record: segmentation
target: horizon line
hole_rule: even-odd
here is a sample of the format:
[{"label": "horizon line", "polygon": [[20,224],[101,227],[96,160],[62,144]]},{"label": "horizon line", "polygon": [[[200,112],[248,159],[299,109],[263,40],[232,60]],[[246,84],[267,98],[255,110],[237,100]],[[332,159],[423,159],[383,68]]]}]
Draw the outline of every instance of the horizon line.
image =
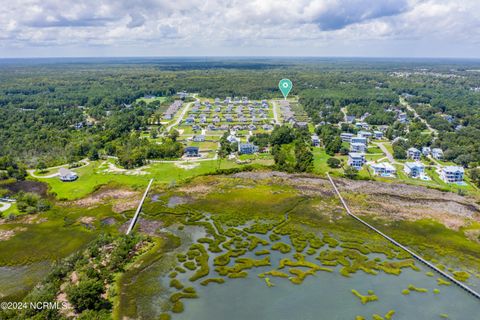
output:
[{"label": "horizon line", "polygon": [[0,60],[20,60],[39,59],[37,60],[46,59],[126,59],[130,58],[145,59],[161,59],[184,58],[199,58],[203,59],[210,58],[235,58],[240,59],[259,58],[270,59],[275,58],[292,59],[296,58],[311,59],[319,59],[323,58],[338,59],[381,59],[390,60],[399,59],[422,60],[420,59],[429,60],[480,60],[480,57],[443,56],[442,57],[426,56],[357,56],[353,55],[351,56],[333,55],[325,56],[317,55],[319,56],[309,55],[302,56],[300,55],[241,55],[237,56],[233,55],[173,55],[155,56],[151,55],[143,56],[131,55],[111,56],[107,55],[103,56],[85,55],[87,56],[44,56],[0,57]]}]

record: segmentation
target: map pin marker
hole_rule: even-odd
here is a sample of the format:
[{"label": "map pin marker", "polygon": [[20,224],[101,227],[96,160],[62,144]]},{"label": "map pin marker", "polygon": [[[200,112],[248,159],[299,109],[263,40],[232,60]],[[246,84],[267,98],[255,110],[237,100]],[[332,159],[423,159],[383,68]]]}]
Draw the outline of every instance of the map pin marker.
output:
[{"label": "map pin marker", "polygon": [[286,99],[293,86],[291,81],[288,79],[281,79],[279,83],[279,88],[283,95],[286,101]]}]

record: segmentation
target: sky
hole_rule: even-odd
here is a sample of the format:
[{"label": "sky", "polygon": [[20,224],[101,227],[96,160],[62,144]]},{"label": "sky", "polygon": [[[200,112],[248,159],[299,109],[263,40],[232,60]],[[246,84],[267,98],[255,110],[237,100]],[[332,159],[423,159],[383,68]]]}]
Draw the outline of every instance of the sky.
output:
[{"label": "sky", "polygon": [[0,57],[67,57],[166,56],[320,56],[375,57],[447,57],[480,58],[480,0],[200,0],[4,0],[0,6]]}]

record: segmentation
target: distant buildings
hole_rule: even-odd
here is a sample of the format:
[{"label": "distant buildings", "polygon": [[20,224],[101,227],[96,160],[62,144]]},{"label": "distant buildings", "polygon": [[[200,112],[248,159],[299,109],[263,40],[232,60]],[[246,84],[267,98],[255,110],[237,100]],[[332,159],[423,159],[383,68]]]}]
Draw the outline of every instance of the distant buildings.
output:
[{"label": "distant buildings", "polygon": [[444,154],[443,155],[443,150],[439,148],[433,148],[431,151],[432,157],[437,160],[443,160]]},{"label": "distant buildings", "polygon": [[362,153],[366,152],[367,148],[367,146],[363,143],[352,143],[354,142],[350,143],[350,151],[353,152],[358,153]]},{"label": "distant buildings", "polygon": [[373,134],[374,138],[378,140],[384,139],[383,138],[384,135],[382,131],[374,131]]},{"label": "distant buildings", "polygon": [[189,146],[184,149],[184,153],[186,157],[198,157],[199,155],[199,147]]},{"label": "distant buildings", "polygon": [[404,165],[404,172],[409,176],[413,178],[418,178],[424,176],[425,166],[420,162],[406,162]]},{"label": "distant buildings", "polygon": [[431,148],[429,147],[422,147],[422,153],[425,157],[431,154]]},{"label": "distant buildings", "polygon": [[77,179],[78,179],[78,175],[74,172],[68,169],[64,168],[60,168],[59,171],[59,176],[61,181],[65,182],[69,182],[74,181]]},{"label": "distant buildings", "polygon": [[311,138],[311,142],[312,146],[316,147],[320,146],[320,137],[319,139],[318,135],[312,135]]},{"label": "distant buildings", "polygon": [[192,140],[195,142],[204,142],[205,140],[205,135],[195,135]]},{"label": "distant buildings", "polygon": [[351,140],[354,135],[355,134],[344,132],[340,134],[340,137],[343,142],[351,142]]},{"label": "distant buildings", "polygon": [[181,107],[183,103],[182,100],[175,100],[169,107],[165,113],[164,114],[164,119],[169,120],[173,119],[173,117],[176,113]]},{"label": "distant buildings", "polygon": [[361,143],[365,145],[367,145],[368,141],[369,140],[365,137],[357,136],[350,138],[350,143]]},{"label": "distant buildings", "polygon": [[258,151],[258,147],[251,143],[239,143],[238,146],[238,150],[239,154],[253,154],[257,152]]},{"label": "distant buildings", "polygon": [[348,155],[348,159],[347,164],[352,167],[358,170],[360,170],[365,162],[366,162],[365,155],[361,153],[351,153]]},{"label": "distant buildings", "polygon": [[420,160],[421,154],[420,150],[417,149],[412,147],[407,150],[407,157],[414,160]]},{"label": "distant buildings", "polygon": [[440,173],[440,177],[444,182],[449,183],[456,183],[463,182],[464,174],[464,168],[459,166],[446,166],[441,169]]}]

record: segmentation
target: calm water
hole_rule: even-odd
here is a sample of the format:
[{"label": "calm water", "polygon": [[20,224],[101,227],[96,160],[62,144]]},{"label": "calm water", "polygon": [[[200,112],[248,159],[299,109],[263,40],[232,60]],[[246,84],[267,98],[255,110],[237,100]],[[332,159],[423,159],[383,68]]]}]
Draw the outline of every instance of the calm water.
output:
[{"label": "calm water", "polygon": [[[398,276],[385,274],[381,272],[377,275],[369,275],[360,271],[348,278],[340,275],[338,266],[333,273],[318,271],[315,276],[308,276],[301,285],[292,284],[288,279],[269,276],[275,287],[268,287],[263,279],[259,278],[258,274],[273,269],[281,258],[288,256],[272,250],[270,255],[272,266],[250,269],[248,278],[238,279],[228,279],[222,284],[211,284],[206,287],[196,284],[199,299],[184,299],[185,311],[180,314],[173,314],[172,320],[243,320],[247,319],[278,320],[317,320],[321,319],[332,320],[336,319],[341,320],[354,319],[358,314],[370,320],[375,313],[384,316],[390,309],[397,311],[392,319],[423,319],[441,319],[440,314],[447,314],[450,319],[468,320],[480,319],[480,302],[456,286],[437,286],[438,275],[429,278],[425,273],[430,270],[418,264],[422,271],[406,269]],[[368,290],[374,291],[380,300],[362,305],[359,299],[350,292],[353,288],[366,296]],[[410,285],[429,289],[428,293],[411,292],[409,296],[400,293]],[[178,278],[187,285],[188,274]],[[318,263],[314,256],[308,256],[307,260]],[[251,252],[244,256],[259,258]],[[440,290],[439,294],[432,293],[435,288]],[[211,271],[214,258],[210,257]],[[211,272],[209,277],[214,277],[216,272]],[[282,242],[291,243],[285,237]],[[371,258],[380,255],[372,254]]]}]

